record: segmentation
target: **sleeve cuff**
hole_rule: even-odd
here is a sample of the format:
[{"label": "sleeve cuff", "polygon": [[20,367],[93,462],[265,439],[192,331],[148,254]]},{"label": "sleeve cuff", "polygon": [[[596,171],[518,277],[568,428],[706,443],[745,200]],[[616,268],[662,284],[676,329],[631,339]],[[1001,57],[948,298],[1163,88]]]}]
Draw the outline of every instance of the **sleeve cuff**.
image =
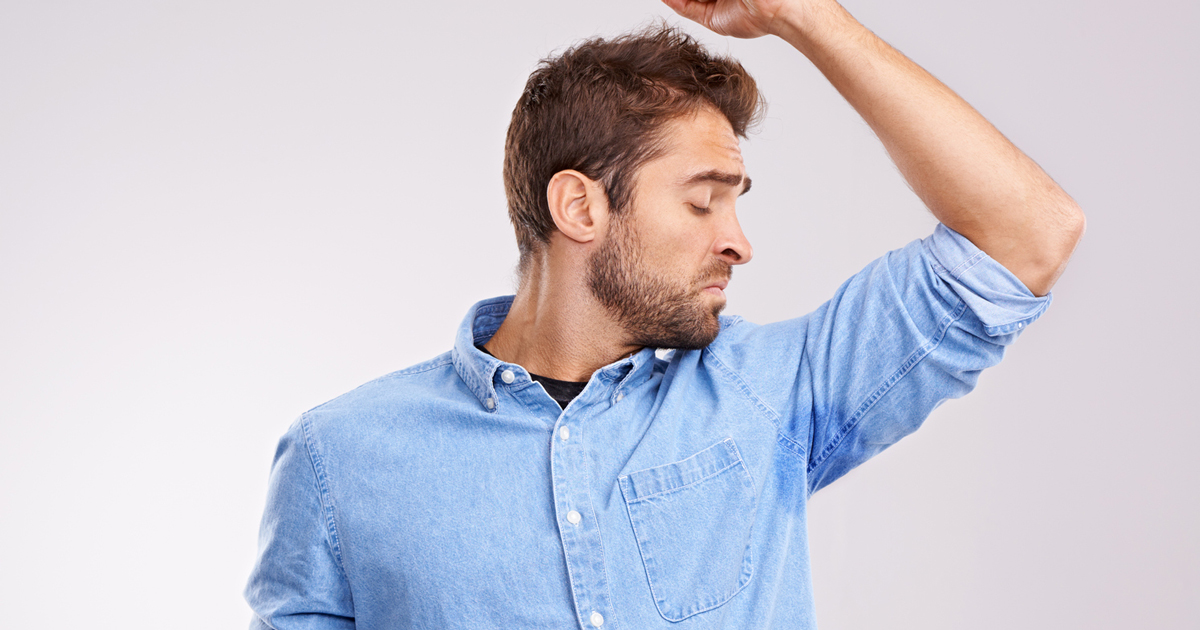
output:
[{"label": "sleeve cuff", "polygon": [[922,241],[934,270],[966,304],[981,322],[987,335],[998,336],[1019,332],[1042,315],[1051,302],[1051,294],[1038,298],[1013,274],[978,248],[965,237],[939,223],[932,235]]}]

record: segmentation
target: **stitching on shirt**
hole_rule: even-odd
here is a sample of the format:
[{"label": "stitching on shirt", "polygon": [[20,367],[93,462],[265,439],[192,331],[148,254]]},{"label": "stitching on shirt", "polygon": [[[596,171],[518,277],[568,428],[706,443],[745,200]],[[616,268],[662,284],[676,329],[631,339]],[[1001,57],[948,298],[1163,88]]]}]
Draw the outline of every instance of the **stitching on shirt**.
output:
[{"label": "stitching on shirt", "polygon": [[977,253],[961,263],[949,272],[955,279],[960,279],[961,275],[980,262],[987,255],[982,251],[977,252]]},{"label": "stitching on shirt", "polygon": [[[607,557],[603,540],[602,528],[597,527],[595,530],[600,549],[600,564],[604,581],[604,596],[607,609],[610,613],[615,611],[612,605],[613,600],[611,590],[611,583],[607,569],[608,562],[604,560]],[[588,509],[594,522],[599,523],[593,503],[590,491],[588,494]],[[585,467],[586,480],[590,487],[593,482],[592,475],[590,467]],[[610,622],[615,620],[605,620]],[[614,623],[613,627],[617,627]]]},{"label": "stitching on shirt", "polygon": [[[940,276],[943,274],[950,275],[950,272],[933,256],[932,251],[926,251],[926,258],[936,274]],[[927,250],[930,248],[926,247]]]},{"label": "stitching on shirt", "polygon": [[422,373],[453,364],[453,359],[446,352],[444,357],[440,355],[427,361],[401,370],[395,371],[358,386],[346,393],[316,406],[309,410],[306,414],[319,410],[362,389],[376,385],[383,381],[399,377]]},{"label": "stitching on shirt", "polygon": [[940,263],[935,254],[929,240],[922,241],[923,248],[929,256],[925,256],[937,272],[937,269],[959,280],[961,275],[977,264],[986,257],[986,253],[981,250],[976,251],[976,253],[957,265],[953,270],[950,270]]},{"label": "stitching on shirt", "polygon": [[711,346],[707,350],[709,356],[713,361],[722,371],[754,405],[757,408],[767,416],[777,430],[781,430],[778,420],[780,415],[756,394],[744,380],[721,360]]},{"label": "stitching on shirt", "polygon": [[453,364],[453,358],[451,356],[437,357],[428,361],[391,373],[382,378],[390,378],[421,373]]},{"label": "stitching on shirt", "polygon": [[[476,311],[475,319],[478,320],[480,316],[493,316],[500,313],[507,314],[511,309],[512,304],[510,300],[503,302],[490,304],[479,307]],[[491,338],[498,331],[499,325],[494,329],[476,331],[473,320],[471,328],[473,343],[477,345]]]},{"label": "stitching on shirt", "polygon": [[[580,622],[580,627],[584,627],[584,608],[581,604],[576,589],[575,576],[568,565],[566,573],[570,597],[576,611],[576,619]],[[556,484],[551,483],[551,497],[554,505],[556,524],[561,516],[558,510],[559,494],[559,489]],[[566,538],[565,530],[560,526],[556,527],[564,553],[568,553],[570,546]],[[553,463],[557,446],[552,437],[550,445],[550,458]],[[553,469],[551,475],[553,476]]]},{"label": "stitching on shirt", "polygon": [[1016,329],[1015,325],[1021,323],[1027,324],[1033,321],[1043,314],[1050,304],[1050,300],[1046,300],[1031,314],[1022,314],[1018,313],[1018,317],[1005,322],[992,325],[985,324],[985,330],[989,335],[993,334],[990,330],[995,330],[1000,334],[1006,334]]},{"label": "stitching on shirt", "polygon": [[[1033,314],[1017,314],[1016,318],[1005,322],[990,325],[981,321],[987,334],[993,336],[1007,334],[1019,329],[1014,326],[1019,323],[1027,324],[1038,318],[1048,308],[1050,301],[1046,300]],[[926,244],[926,248],[930,254],[927,258],[937,275],[948,275],[957,280],[962,280],[961,276],[988,256],[982,249],[952,270],[946,269],[932,254],[931,248]]]},{"label": "stitching on shirt", "polygon": [[754,480],[754,478],[750,471],[748,466],[745,465],[744,460],[739,450],[735,441],[731,437],[722,441],[728,443],[729,446],[733,451],[737,459],[737,462],[742,463],[744,471],[748,478],[750,478],[752,488],[757,488],[757,484]]},{"label": "stitching on shirt", "polygon": [[807,451],[804,446],[793,440],[784,433],[782,429],[777,430],[777,440],[780,441],[780,445],[786,450],[803,459],[807,456]]},{"label": "stitching on shirt", "polygon": [[[627,511],[630,525],[634,533],[635,540],[646,578],[646,583],[650,590],[654,601],[655,607],[661,617],[669,622],[675,623],[694,616],[717,608],[727,602],[747,587],[752,579],[754,574],[754,569],[752,563],[750,575],[746,579],[725,601],[718,604],[708,605],[704,603],[698,604],[701,606],[707,606],[686,615],[681,619],[676,620],[668,617],[667,612],[663,610],[666,598],[660,593],[655,581],[650,578],[651,570],[647,560],[647,555],[643,546],[643,541],[647,540],[647,536],[638,529],[637,521],[632,512],[632,507],[639,499],[631,502],[629,497],[633,490],[627,491],[629,482],[628,475],[618,478],[618,482]],[[755,487],[754,481],[739,452],[737,461],[723,469],[723,471],[735,466],[740,465],[750,480],[752,488]],[[751,516],[752,520],[757,516],[757,511],[758,503],[755,499],[754,506],[755,513]],[[671,609],[672,614],[683,614],[683,609],[676,613]],[[684,607],[676,605],[672,609],[680,609]],[[747,550],[753,555],[752,545]],[[706,479],[713,476],[709,475]],[[736,444],[734,448],[736,452]],[[607,578],[607,571],[605,568]],[[753,525],[751,527],[753,531]]]},{"label": "stitching on shirt", "polygon": [[922,360],[940,345],[949,329],[965,312],[967,307],[965,301],[960,300],[954,310],[944,316],[939,326],[939,330],[935,338],[927,341],[912,352],[895,372],[890,376],[863,401],[851,417],[841,426],[822,452],[811,460],[808,467],[810,482],[814,476],[813,472],[839,447],[870,409]]},{"label": "stitching on shirt", "polygon": [[349,580],[345,569],[340,544],[340,538],[337,529],[334,511],[335,510],[321,456],[317,449],[307,413],[301,420],[301,427],[304,434],[306,446],[318,485],[321,504],[326,522],[326,532],[329,537],[329,543],[333,552],[343,579]]},{"label": "stitching on shirt", "polygon": [[728,464],[716,471],[688,483],[645,495],[638,495],[634,500],[626,500],[631,503],[639,503],[646,499],[672,493],[679,490],[690,487],[714,477],[736,466],[741,463],[740,454],[738,454],[738,459]]},{"label": "stitching on shirt", "polygon": [[[642,547],[642,541],[645,535],[638,531],[637,519],[634,517],[628,497],[625,493],[627,478],[622,478],[618,480],[623,496],[623,502],[627,509],[627,515],[632,529],[634,533],[635,541],[642,564],[644,569],[643,573],[646,577],[646,582],[652,594],[656,608],[661,616],[663,611],[659,605],[660,596],[655,589],[655,584],[650,578],[650,568],[647,564],[646,559],[646,554]],[[569,570],[567,575],[570,576]]]},{"label": "stitching on shirt", "polygon": [[[528,390],[532,389],[536,386],[549,396],[549,392],[538,382],[531,380],[526,383],[509,385],[508,384],[506,393],[510,397],[516,400],[528,413],[539,419],[544,410],[531,406],[531,402],[524,400],[527,396],[523,394]],[[558,420],[567,409],[559,407],[559,413],[550,425],[551,430],[550,439],[552,444],[555,438],[555,434],[553,429]],[[497,390],[497,398],[499,398],[499,390]],[[556,406],[558,401],[554,401]]]}]

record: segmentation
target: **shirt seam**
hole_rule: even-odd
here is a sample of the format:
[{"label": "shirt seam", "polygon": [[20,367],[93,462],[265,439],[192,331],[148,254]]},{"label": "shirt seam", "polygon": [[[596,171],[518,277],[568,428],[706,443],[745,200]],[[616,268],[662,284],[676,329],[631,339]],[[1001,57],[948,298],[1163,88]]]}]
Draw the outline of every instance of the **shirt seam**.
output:
[{"label": "shirt seam", "polygon": [[[777,437],[785,440],[785,447],[795,455],[806,461],[808,450],[801,444],[792,439],[787,435],[779,421],[780,414],[755,393],[747,383],[721,360],[715,351],[710,346],[710,354],[716,362],[739,386],[745,395],[751,397],[756,404],[768,417],[776,429]],[[739,317],[735,316],[730,318],[727,325],[722,328],[726,329],[730,328],[744,321]]]},{"label": "shirt seam", "polygon": [[[553,396],[549,395],[544,386],[536,381],[531,380],[526,383],[508,385],[504,390],[508,397],[515,399],[517,403],[523,407],[527,413],[534,417],[540,418],[542,413],[541,409],[536,409],[527,402],[524,395],[519,395],[530,389],[535,385],[539,387],[553,400]],[[554,428],[565,411],[565,407],[559,407],[559,413],[550,426],[550,439],[552,444],[555,437]],[[500,388],[497,391],[497,398],[499,398]],[[571,402],[575,402],[573,398]],[[554,401],[556,405],[558,401]]]},{"label": "shirt seam", "polygon": [[922,242],[923,247],[928,254],[928,259],[935,269],[939,269],[954,278],[958,279],[982,260],[988,256],[983,250],[976,248],[970,240],[958,233],[958,236],[970,243],[976,251],[965,259],[960,262],[951,270],[943,265],[934,251],[934,247],[931,241],[936,239],[927,239]]},{"label": "shirt seam", "polygon": [[652,497],[657,497],[690,487],[714,477],[741,463],[740,454],[739,452],[738,459],[727,464],[718,470],[708,474],[700,478],[681,485],[662,490],[645,495],[639,495],[631,501],[637,503]]},{"label": "shirt seam", "polygon": [[781,415],[755,393],[748,383],[738,374],[722,361],[716,351],[710,346],[708,350],[708,354],[720,369],[734,384],[743,395],[761,412],[765,414],[777,431],[782,430],[778,420]]},{"label": "shirt seam", "polygon": [[[986,333],[996,329],[1001,334],[1006,334],[1004,330],[1018,324],[1028,324],[1040,317],[1047,309],[1051,301],[1043,299],[1036,310],[1030,313],[1017,313],[1014,318],[1000,323],[992,324],[988,324],[981,321],[984,326]],[[1048,293],[1044,298],[1051,294]]]},{"label": "shirt seam", "polygon": [[[615,617],[615,610],[614,601],[612,595],[610,578],[608,572],[608,564],[603,537],[603,532],[602,528],[596,527],[596,534],[600,549],[600,563],[604,581],[604,592],[605,602],[607,605],[606,612],[609,612],[611,616]],[[588,495],[588,507],[594,522],[599,523],[599,518],[597,517],[593,499],[589,490]],[[591,468],[585,471],[586,475],[586,479],[589,489],[593,482]],[[610,620],[612,628],[618,628],[619,624],[616,623],[616,619]]]},{"label": "shirt seam", "polygon": [[390,376],[396,377],[418,374],[443,367],[453,364],[453,359],[449,357],[438,360],[438,359],[431,360],[432,362],[424,364],[420,364],[394,372]]},{"label": "shirt seam", "polygon": [[853,414],[840,428],[824,449],[810,460],[807,471],[810,480],[815,478],[814,472],[844,443],[845,439],[861,421],[870,410],[926,357],[930,355],[942,342],[950,327],[963,316],[967,307],[965,301],[959,299],[957,306],[943,317],[937,335],[912,351],[902,364],[861,403]]},{"label": "shirt seam", "polygon": [[[1051,296],[1050,292],[1045,296],[1035,296],[1030,292],[1030,297],[1041,300],[1041,303],[1033,313],[1016,312],[1012,318],[1005,321],[992,324],[981,321],[986,333],[993,336],[1011,333],[1015,325],[1023,323],[1027,324],[1035,320],[1047,310],[1050,300],[1043,299]],[[930,245],[926,242],[927,258],[937,275],[950,277],[957,281],[962,282],[965,274],[989,256],[985,252],[980,250],[959,264],[952,270],[948,269],[939,262]]]},{"label": "shirt seam", "polygon": [[974,255],[965,260],[953,269],[948,271],[949,274],[956,279],[960,279],[964,274],[975,266],[987,256],[983,251],[979,251]]},{"label": "shirt seam", "polygon": [[305,445],[319,490],[319,496],[326,527],[327,542],[330,546],[343,579],[348,583],[348,573],[345,569],[335,515],[335,508],[322,458],[316,444],[309,418],[305,415],[302,419],[301,426],[305,440]]},{"label": "shirt seam", "polygon": [[436,357],[425,362],[386,374],[352,389],[344,394],[322,403],[308,410],[306,414],[321,410],[325,407],[346,397],[362,389],[396,378],[418,374],[447,366],[453,364],[453,358],[448,356],[444,358]]},{"label": "shirt seam", "polygon": [[567,580],[567,585],[571,601],[581,628],[585,627],[584,613],[576,587],[576,580],[570,564],[569,546],[567,541],[565,532],[560,522],[561,514],[558,508],[560,498],[558,484],[554,482],[554,470],[555,452],[559,446],[551,435],[550,451],[551,471],[550,476],[551,496],[554,506],[556,528],[559,541],[563,551],[563,559],[566,564],[564,568]]},{"label": "shirt seam", "polygon": [[[474,320],[478,320],[480,315],[488,316],[492,316],[500,312],[507,312],[511,310],[511,301],[507,302],[499,302],[481,306],[476,309]],[[477,333],[475,329],[474,321],[472,321],[471,330],[472,341],[476,346],[480,342],[491,338],[495,334],[496,330],[492,330],[486,334],[482,331]]]},{"label": "shirt seam", "polygon": [[805,461],[807,457],[807,451],[804,446],[789,437],[782,429],[777,429],[777,437],[783,448]]}]

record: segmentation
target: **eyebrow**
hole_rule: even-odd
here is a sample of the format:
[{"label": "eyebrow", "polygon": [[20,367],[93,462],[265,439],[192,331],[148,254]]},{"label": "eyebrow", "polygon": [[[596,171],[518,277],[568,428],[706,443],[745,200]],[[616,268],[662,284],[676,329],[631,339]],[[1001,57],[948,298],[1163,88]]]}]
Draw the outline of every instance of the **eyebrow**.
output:
[{"label": "eyebrow", "polygon": [[682,186],[688,186],[699,183],[706,182],[714,182],[733,187],[740,185],[744,186],[738,196],[743,195],[751,189],[751,180],[749,176],[744,177],[738,174],[715,170],[704,171],[691,176],[682,181]]}]

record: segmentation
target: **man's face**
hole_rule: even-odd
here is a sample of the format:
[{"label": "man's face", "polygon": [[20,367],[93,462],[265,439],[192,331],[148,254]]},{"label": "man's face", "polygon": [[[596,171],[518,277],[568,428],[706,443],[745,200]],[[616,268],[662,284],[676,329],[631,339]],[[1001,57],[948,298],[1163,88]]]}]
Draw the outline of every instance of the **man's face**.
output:
[{"label": "man's face", "polygon": [[737,139],[726,119],[714,110],[706,108],[669,122],[665,130],[666,154],[643,165],[636,177],[632,205],[624,214],[611,219],[605,239],[589,259],[589,285],[594,295],[618,320],[639,346],[700,349],[712,342],[719,332],[718,314],[726,304],[724,290],[730,278],[733,265],[748,263],[753,253],[736,219],[735,202],[749,187]]}]

